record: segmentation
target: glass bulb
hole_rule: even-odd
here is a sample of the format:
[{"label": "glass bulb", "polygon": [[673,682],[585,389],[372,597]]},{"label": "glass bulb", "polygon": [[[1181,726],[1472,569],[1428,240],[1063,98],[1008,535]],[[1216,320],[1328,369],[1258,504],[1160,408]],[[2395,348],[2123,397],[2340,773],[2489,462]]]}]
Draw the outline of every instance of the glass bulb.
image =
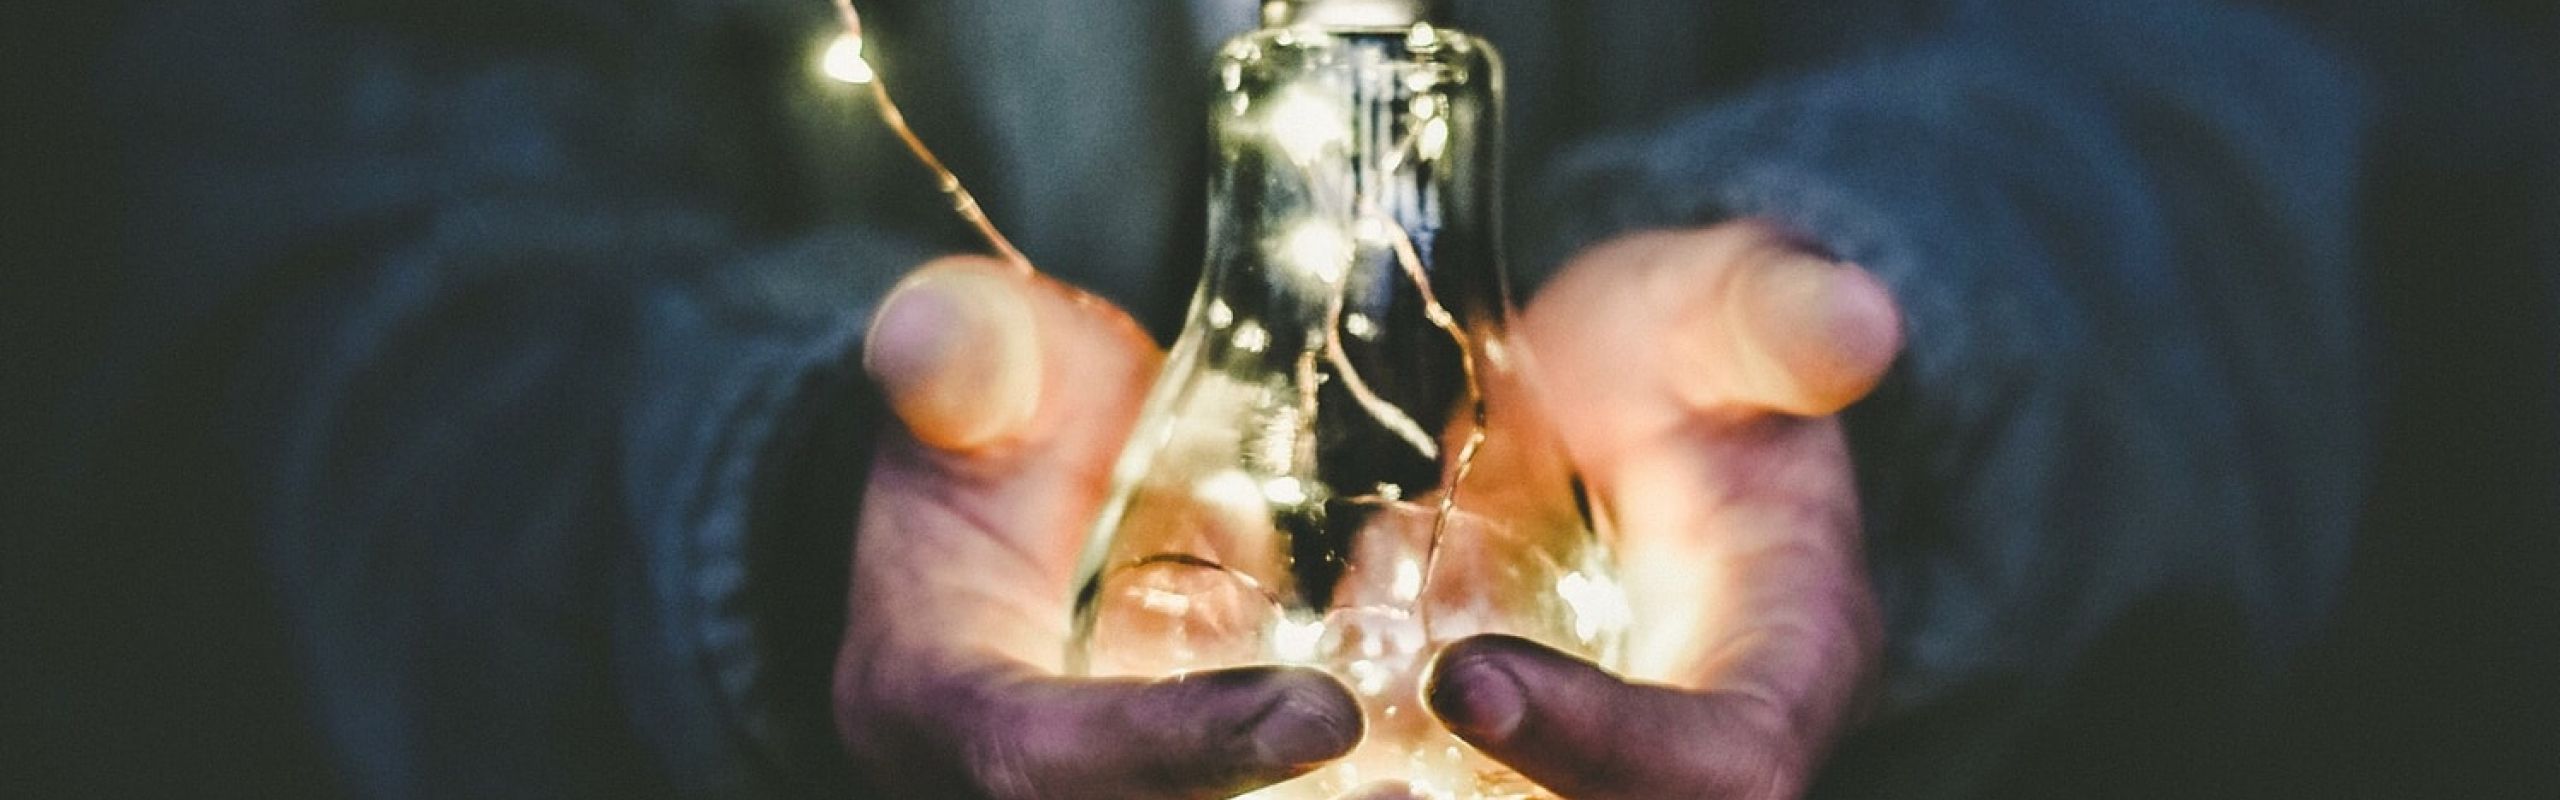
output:
[{"label": "glass bulb", "polygon": [[1448,734],[1421,700],[1422,673],[1440,646],[1475,633],[1511,632],[1614,666],[1629,616],[1578,480],[1528,395],[1524,353],[1503,337],[1511,313],[1498,250],[1500,75],[1496,53],[1471,35],[1424,26],[1270,28],[1233,40],[1217,59],[1208,265],[1189,317],[1124,454],[1084,563],[1071,662],[1090,675],[1141,676],[1270,663],[1314,665],[1335,674],[1361,699],[1369,734],[1345,760],[1251,797],[1314,800],[1387,788],[1435,798],[1520,798],[1546,795]]}]

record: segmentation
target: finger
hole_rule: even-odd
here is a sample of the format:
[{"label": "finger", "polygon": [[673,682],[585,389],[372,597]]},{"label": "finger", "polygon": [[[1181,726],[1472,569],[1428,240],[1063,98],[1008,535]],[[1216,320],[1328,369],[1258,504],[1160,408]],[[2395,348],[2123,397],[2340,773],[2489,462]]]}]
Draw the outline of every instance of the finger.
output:
[{"label": "finger", "polygon": [[1256,667],[1190,674],[1161,680],[1099,680],[1055,678],[1005,668],[945,675],[940,690],[907,695],[925,700],[905,706],[912,723],[951,743],[967,792],[1001,800],[1020,798],[1172,799],[1226,797],[1298,775],[1349,752],[1361,737],[1361,713],[1346,689],[1325,673],[1303,667]]},{"label": "finger", "polygon": [[1811,416],[1831,414],[1865,396],[1879,382],[1901,348],[1901,319],[1887,288],[1868,272],[1788,246],[1754,250],[1737,264],[1722,291],[1722,325],[1701,314],[1686,320],[1684,339],[1700,349],[1699,358],[1709,365],[1721,365],[1731,380],[1723,391],[1748,404],[1784,413]]},{"label": "finger", "polygon": [[1110,466],[1127,437],[1161,354],[1127,316],[1086,294],[985,257],[954,257],[921,269],[887,299],[867,345],[866,363],[905,424],[886,432],[867,485],[856,549],[856,610],[898,608],[900,613],[857,613],[849,626],[849,642],[893,638],[912,646],[968,641],[1047,669],[1058,667],[1085,521],[1093,519],[1109,486]]},{"label": "finger", "polygon": [[1432,797],[1414,788],[1411,784],[1400,781],[1385,781],[1357,788],[1336,800],[1428,800]]},{"label": "finger", "polygon": [[1034,429],[1034,416],[1056,416],[1079,405],[1073,398],[1053,398],[1051,392],[1085,393],[1117,388],[1106,380],[1112,365],[1134,359],[1152,364],[1155,347],[1133,321],[1107,303],[1058,282],[985,256],[964,255],[937,259],[905,278],[882,302],[865,340],[864,367],[881,385],[893,409],[917,440],[942,450],[961,452],[982,449]]},{"label": "finger", "polygon": [[1435,663],[1426,692],[1433,711],[1462,739],[1548,789],[1579,800],[1680,797],[1772,799],[1794,796],[1801,769],[1787,743],[1789,720],[1777,706],[1743,694],[1690,692],[1664,686],[1628,683],[1590,664],[1529,641],[1509,636],[1484,636],[1465,640],[1445,650]]},{"label": "finger", "polygon": [[1901,349],[1901,321],[1897,308],[1882,283],[1861,269],[1828,261],[1803,249],[1766,224],[1740,221],[1698,231],[1634,234],[1591,249],[1567,266],[1529,309],[1525,325],[1533,346],[1549,364],[1589,374],[1548,377],[1550,382],[1591,398],[1613,398],[1662,406],[1648,418],[1658,422],[1704,411],[1743,409],[1806,415],[1828,415],[1871,391]]}]

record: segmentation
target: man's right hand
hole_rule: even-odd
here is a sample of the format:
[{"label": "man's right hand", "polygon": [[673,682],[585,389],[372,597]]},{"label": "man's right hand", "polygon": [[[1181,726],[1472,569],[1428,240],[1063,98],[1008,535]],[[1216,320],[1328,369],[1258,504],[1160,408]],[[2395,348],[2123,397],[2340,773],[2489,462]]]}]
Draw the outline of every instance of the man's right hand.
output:
[{"label": "man's right hand", "polygon": [[888,797],[1156,799],[1226,797],[1302,773],[1349,751],[1362,735],[1360,710],[1340,682],[1314,669],[1290,667],[1243,668],[1154,681],[1076,679],[1062,675],[1076,563],[1086,528],[1108,489],[1110,471],[1161,356],[1137,326],[1108,304],[1037,275],[983,257],[951,257],[923,267],[883,301],[866,346],[865,361],[903,424],[885,434],[858,520],[847,629],[835,676],[836,719],[849,749]]}]

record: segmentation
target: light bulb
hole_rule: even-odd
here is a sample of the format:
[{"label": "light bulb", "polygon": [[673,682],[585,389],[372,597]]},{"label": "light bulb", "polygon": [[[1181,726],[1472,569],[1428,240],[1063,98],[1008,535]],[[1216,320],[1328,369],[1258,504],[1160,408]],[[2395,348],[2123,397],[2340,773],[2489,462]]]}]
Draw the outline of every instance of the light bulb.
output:
[{"label": "light bulb", "polygon": [[1306,776],[1249,795],[1274,800],[1322,800],[1387,784],[1448,800],[1547,797],[1540,789],[1463,745],[1432,716],[1419,693],[1423,673],[1440,647],[1469,634],[1511,632],[1614,666],[1631,616],[1573,475],[1501,338],[1510,315],[1497,246],[1499,67],[1493,50],[1469,34],[1408,21],[1397,25],[1343,22],[1421,3],[1361,0],[1355,3],[1297,2],[1291,23],[1230,42],[1216,64],[1209,262],[1189,322],[1171,352],[1118,468],[1083,566],[1071,662],[1091,675],[1154,676],[1250,664],[1304,664],[1332,671],[1361,701],[1369,732],[1352,755]]}]

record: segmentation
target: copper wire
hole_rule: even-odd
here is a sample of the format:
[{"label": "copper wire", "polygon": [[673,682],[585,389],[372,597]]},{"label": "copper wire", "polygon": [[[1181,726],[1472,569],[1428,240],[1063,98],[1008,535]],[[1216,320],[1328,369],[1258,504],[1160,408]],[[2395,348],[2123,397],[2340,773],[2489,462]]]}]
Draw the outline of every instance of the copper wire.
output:
[{"label": "copper wire", "polygon": [[[984,239],[997,255],[1027,273],[1036,272],[1030,261],[994,224],[974,195],[967,190],[958,176],[946,166],[913,130],[887,88],[885,79],[875,70],[869,84],[880,119],[901,141],[916,161],[935,176],[940,190],[949,200],[954,211]],[[859,40],[863,35],[862,23],[850,0],[833,0],[833,4],[847,33]]]}]

